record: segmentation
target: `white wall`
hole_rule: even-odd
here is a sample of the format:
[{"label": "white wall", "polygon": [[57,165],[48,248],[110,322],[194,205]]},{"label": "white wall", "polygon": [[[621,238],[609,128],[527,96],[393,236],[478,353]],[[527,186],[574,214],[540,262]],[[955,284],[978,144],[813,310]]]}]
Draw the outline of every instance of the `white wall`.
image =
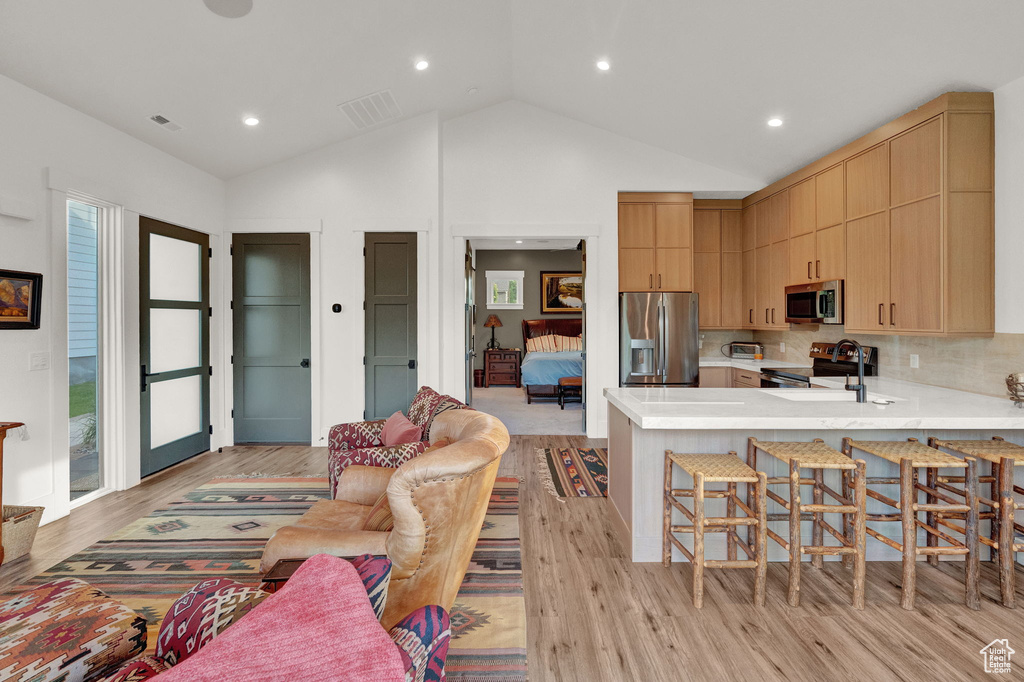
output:
[{"label": "white wall", "polygon": [[[314,444],[325,444],[326,431],[335,423],[362,420],[364,391],[363,354],[363,254],[365,231],[416,231],[419,235],[419,308],[418,323],[419,383],[437,386],[441,359],[438,294],[439,132],[436,114],[427,114],[230,180],[227,185],[228,230],[234,232],[270,232],[309,231],[311,223],[323,225],[319,250],[314,244],[312,256],[320,270],[319,306],[311,312],[319,323],[320,358],[314,352],[313,371],[321,376],[320,396],[314,396],[314,412],[319,398],[320,432],[314,431]],[[344,309],[338,315],[330,311],[333,303],[340,303]]]},{"label": "white wall", "polygon": [[[517,101],[510,101],[446,122],[443,129],[444,246],[451,274],[447,281],[444,344],[453,358],[462,342],[462,241],[452,235],[525,236],[573,236],[590,236],[587,244],[588,436],[605,437],[607,413],[602,389],[618,385],[617,295],[617,192],[624,191],[755,191],[766,184],[759,179],[745,178],[578,122]],[[446,366],[445,387],[461,396],[465,365],[456,363]]]},{"label": "white wall", "polygon": [[1024,251],[1024,154],[1024,77],[994,91],[996,156],[995,183],[995,240],[996,252],[995,275],[996,299],[996,333],[1024,333],[1024,306],[1020,302],[1020,266]]},{"label": "white wall", "polygon": [[[65,219],[62,208],[63,190],[77,190],[126,207],[125,230],[138,229],[132,211],[213,234],[220,233],[223,224],[224,188],[223,182],[137,140],[0,75],[0,205],[12,202],[26,207],[33,218],[27,220],[0,216],[0,268],[40,272],[44,274],[41,325],[40,330],[0,330],[0,420],[26,422],[29,440],[9,436],[5,444],[3,499],[8,504],[46,505],[45,522],[68,512],[67,349],[65,243],[54,241],[52,234],[63,234]],[[51,369],[29,372],[29,355],[35,352],[50,352]],[[137,362],[138,320],[135,305],[125,317],[129,333],[135,340],[134,354]],[[137,284],[137,248],[125,250],[129,281]],[[138,441],[129,441],[134,453],[137,479]],[[137,376],[129,366],[127,374],[137,387]],[[137,388],[133,397],[137,416]]]}]

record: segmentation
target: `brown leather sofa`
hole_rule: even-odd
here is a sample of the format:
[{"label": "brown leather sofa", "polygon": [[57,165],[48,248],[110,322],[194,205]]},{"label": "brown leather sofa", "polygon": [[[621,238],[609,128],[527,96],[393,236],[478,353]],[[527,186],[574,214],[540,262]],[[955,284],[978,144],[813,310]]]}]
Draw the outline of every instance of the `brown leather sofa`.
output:
[{"label": "brown leather sofa", "polygon": [[[336,500],[319,500],[296,524],[279,529],[267,543],[261,562],[261,573],[267,572],[279,559],[309,557],[321,552],[345,557],[367,553],[389,556],[393,564],[387,604],[380,623],[390,629],[401,617],[422,606],[437,604],[450,611],[466,571],[484,519],[500,459],[510,443],[506,427],[493,416],[473,410],[451,410],[438,415],[431,426],[430,442],[449,437],[451,444],[408,461],[396,469],[353,465],[345,469],[339,481]],[[361,530],[373,505],[386,489],[395,527],[387,533]]]}]

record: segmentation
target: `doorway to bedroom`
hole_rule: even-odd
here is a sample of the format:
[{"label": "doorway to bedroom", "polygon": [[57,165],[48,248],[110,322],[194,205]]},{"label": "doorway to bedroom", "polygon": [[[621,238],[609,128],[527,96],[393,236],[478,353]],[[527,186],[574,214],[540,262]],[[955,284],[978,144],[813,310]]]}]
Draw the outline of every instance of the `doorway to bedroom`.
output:
[{"label": "doorway to bedroom", "polygon": [[523,239],[472,239],[467,252],[467,355],[472,367],[472,387],[466,392],[473,407],[502,419],[512,435],[573,435],[585,433],[584,375],[585,361],[584,306],[585,241],[576,239]]}]

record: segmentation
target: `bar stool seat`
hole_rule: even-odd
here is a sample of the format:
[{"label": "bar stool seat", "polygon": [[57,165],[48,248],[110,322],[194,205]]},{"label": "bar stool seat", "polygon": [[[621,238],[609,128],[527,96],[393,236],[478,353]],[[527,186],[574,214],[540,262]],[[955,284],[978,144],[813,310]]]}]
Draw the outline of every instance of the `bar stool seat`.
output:
[{"label": "bar stool seat", "polygon": [[[673,545],[689,560],[693,567],[693,602],[696,609],[703,606],[703,581],[705,568],[755,568],[754,602],[758,607],[764,605],[767,568],[765,474],[757,472],[743,463],[734,451],[727,454],[684,454],[665,451],[663,509],[663,564],[666,568],[671,565]],[[710,532],[726,533],[726,559],[709,560],[705,558],[704,535]],[[678,466],[693,478],[693,488],[672,488],[672,466]],[[725,499],[725,517],[708,517],[704,504],[707,498]],[[672,508],[679,510],[690,523],[686,525],[672,525]],[[676,537],[676,532],[693,534],[692,552]],[[739,483],[747,484],[749,506],[739,499],[736,488]],[[741,541],[736,531],[739,526],[748,527],[748,542]],[[707,490],[706,483],[727,483],[726,490]],[[693,511],[687,508],[679,499],[693,497]],[[746,561],[737,559],[737,548],[742,549],[747,557]],[[737,510],[742,510],[746,516],[737,516]]]},{"label": "bar stool seat", "polygon": [[887,460],[898,465],[904,459],[909,459],[915,467],[947,468],[966,468],[967,464],[963,460],[926,445],[916,440],[904,441],[851,441],[855,448]]},{"label": "bar stool seat", "polygon": [[[978,520],[976,460],[955,457],[912,438],[904,441],[857,441],[847,437],[843,439],[843,451],[851,457],[855,449],[899,465],[899,478],[867,477],[867,485],[899,485],[899,499],[893,499],[869,487],[865,492],[869,496],[896,511],[888,514],[867,514],[867,521],[902,523],[902,542],[897,542],[873,528],[865,529],[870,536],[901,552],[903,564],[901,606],[912,611],[915,599],[917,558],[925,555],[931,565],[938,566],[939,555],[965,555],[965,601],[968,607],[976,610],[980,608],[978,552]],[[938,469],[953,469],[965,473],[961,477],[940,476]],[[927,547],[918,546],[917,535],[920,528],[926,532]],[[941,530],[940,525],[964,535],[962,541]],[[925,469],[927,484],[920,484],[918,469]],[[919,503],[920,492],[926,493],[926,503]],[[950,518],[963,520],[962,526],[949,522]],[[920,512],[926,513],[926,521],[922,522],[919,517]],[[948,544],[939,547],[940,538]],[[964,498],[962,502],[949,494]],[[953,482],[962,484],[962,488],[954,486]]]},{"label": "bar stool seat", "polygon": [[1024,487],[1014,485],[1014,475],[1016,466],[1024,466],[1024,447],[996,436],[989,440],[943,440],[935,438],[929,439],[929,443],[936,448],[944,448],[965,457],[984,460],[990,463],[989,476],[978,476],[978,483],[989,483],[990,497],[978,496],[979,505],[990,510],[978,513],[979,519],[991,521],[989,537],[980,536],[978,541],[991,549],[990,560],[997,562],[1002,600],[1004,607],[1015,608],[1015,592],[1016,552],[1024,551],[1024,524],[1016,523],[1015,512],[1024,506],[1016,501],[1015,494],[1024,495]]},{"label": "bar stool seat", "polygon": [[[751,436],[748,440],[747,464],[756,470],[758,453],[763,452],[789,465],[789,476],[767,478],[766,484],[789,484],[789,499],[768,490],[765,495],[780,505],[788,512],[784,515],[770,515],[769,519],[780,516],[789,520],[789,537],[785,538],[769,529],[766,535],[789,552],[788,604],[798,607],[802,556],[809,553],[814,568],[823,568],[825,555],[841,555],[845,566],[853,566],[853,606],[858,609],[864,609],[866,576],[865,553],[866,538],[865,517],[865,464],[863,460],[856,460],[832,448],[819,439],[808,442],[759,441]],[[837,470],[841,471],[842,493],[838,492],[824,483],[824,470]],[[801,523],[806,514],[812,521],[812,542],[804,545],[801,535]],[[842,533],[825,521],[824,514],[842,514]],[[812,486],[812,504],[801,502],[801,488],[804,484]],[[824,535],[826,531],[838,540],[839,545],[824,545]],[[802,478],[800,472],[802,468],[811,469],[812,478]],[[825,504],[826,495],[838,504]]]},{"label": "bar stool seat", "polygon": [[830,447],[823,442],[818,440],[809,442],[799,442],[755,441],[758,449],[784,462],[796,461],[800,467],[816,469],[856,469],[856,463],[849,457]]}]

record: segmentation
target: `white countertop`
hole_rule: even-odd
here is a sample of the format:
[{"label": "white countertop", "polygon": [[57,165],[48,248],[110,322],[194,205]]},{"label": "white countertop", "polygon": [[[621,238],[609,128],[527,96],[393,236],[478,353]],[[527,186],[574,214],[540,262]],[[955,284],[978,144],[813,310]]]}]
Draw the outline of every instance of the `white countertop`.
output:
[{"label": "white countertop", "polygon": [[[851,398],[848,402],[827,399],[843,389],[844,379],[835,377],[813,377],[813,383],[829,387],[822,389],[684,388],[608,388],[603,392],[608,401],[643,429],[651,429],[940,429],[1024,429],[1024,409],[1018,408],[1007,398],[994,397],[880,377],[866,377],[868,403],[856,403],[853,392],[843,392]],[[757,370],[763,367],[808,366],[770,360],[755,361],[724,358],[700,358],[701,367],[726,366]],[[823,396],[815,399],[792,400],[779,396],[780,392],[797,392],[807,397]],[[891,405],[879,405],[870,401],[883,396],[897,400]]]}]

